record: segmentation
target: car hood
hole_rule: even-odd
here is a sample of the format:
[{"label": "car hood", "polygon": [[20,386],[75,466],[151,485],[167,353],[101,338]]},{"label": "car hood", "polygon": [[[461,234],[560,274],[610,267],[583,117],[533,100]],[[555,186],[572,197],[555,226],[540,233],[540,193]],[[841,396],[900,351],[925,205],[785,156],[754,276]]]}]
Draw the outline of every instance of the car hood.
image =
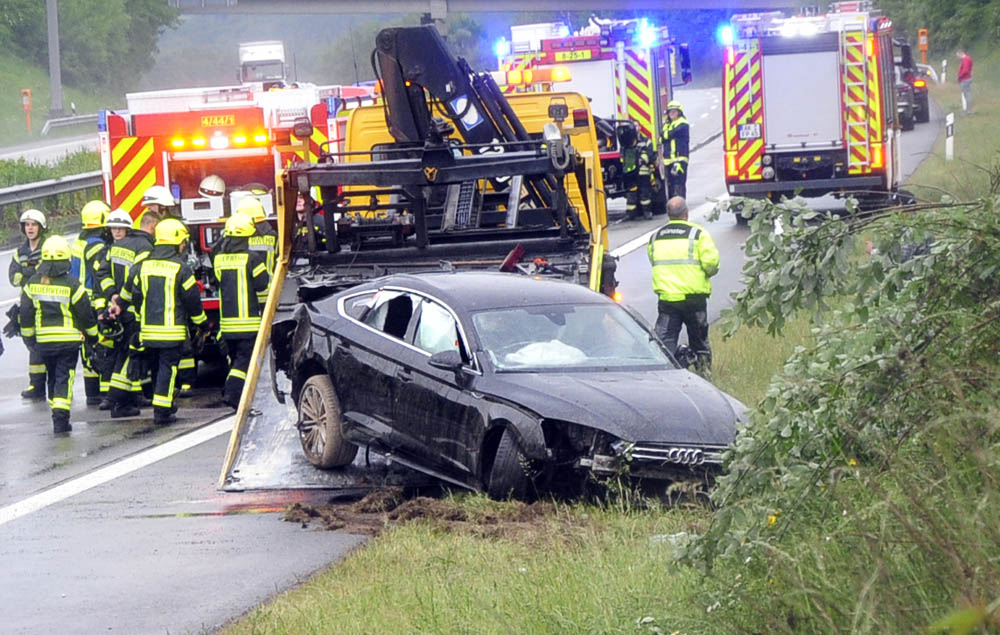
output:
[{"label": "car hood", "polygon": [[666,370],[627,372],[497,373],[484,382],[481,390],[519,404],[532,410],[543,418],[567,421],[599,429],[629,442],[727,445],[734,439],[737,421],[744,417],[745,406],[696,374],[683,370]]}]

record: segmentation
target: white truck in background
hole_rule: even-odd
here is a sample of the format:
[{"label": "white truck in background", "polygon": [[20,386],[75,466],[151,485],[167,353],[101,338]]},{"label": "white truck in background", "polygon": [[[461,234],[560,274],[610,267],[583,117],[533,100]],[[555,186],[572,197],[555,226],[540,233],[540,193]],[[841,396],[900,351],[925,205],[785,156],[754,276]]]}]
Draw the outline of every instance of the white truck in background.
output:
[{"label": "white truck in background", "polygon": [[287,77],[287,68],[285,62],[285,51],[282,41],[274,40],[239,43],[239,80],[241,84],[262,84],[263,91],[273,87],[284,87]]}]

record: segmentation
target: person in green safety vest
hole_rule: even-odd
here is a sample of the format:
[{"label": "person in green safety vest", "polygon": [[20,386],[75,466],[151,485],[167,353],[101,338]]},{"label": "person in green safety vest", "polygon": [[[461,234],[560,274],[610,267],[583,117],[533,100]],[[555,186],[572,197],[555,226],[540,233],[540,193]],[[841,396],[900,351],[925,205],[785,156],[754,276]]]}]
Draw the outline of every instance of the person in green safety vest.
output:
[{"label": "person in green safety vest", "polygon": [[686,325],[689,347],[697,356],[698,371],[708,371],[711,366],[711,352],[708,339],[707,300],[711,293],[710,278],[718,272],[720,256],[717,248],[708,232],[699,225],[688,220],[688,209],[684,198],[675,197],[668,200],[667,211],[670,221],[651,236],[647,250],[652,269],[652,286],[658,297],[658,318],[655,325],[656,334],[672,354],[676,352],[681,327]]},{"label": "person in green safety vest", "polygon": [[690,138],[690,127],[683,113],[682,105],[676,100],[671,100],[667,106],[668,121],[663,128],[663,162],[665,167],[669,198],[679,197],[686,198],[686,183],[688,167]]}]

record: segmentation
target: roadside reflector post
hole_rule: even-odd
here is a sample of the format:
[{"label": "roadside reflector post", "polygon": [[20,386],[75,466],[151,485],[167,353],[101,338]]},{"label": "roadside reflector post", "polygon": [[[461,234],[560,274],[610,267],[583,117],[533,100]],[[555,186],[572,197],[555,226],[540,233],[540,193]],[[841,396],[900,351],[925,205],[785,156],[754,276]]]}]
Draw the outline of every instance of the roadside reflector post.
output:
[{"label": "roadside reflector post", "polygon": [[954,122],[955,120],[954,113],[949,113],[946,117],[946,142],[945,146],[946,160],[950,161],[954,159]]},{"label": "roadside reflector post", "polygon": [[946,71],[947,67],[947,61],[945,58],[941,63],[941,83],[943,84],[947,83],[947,75]]}]

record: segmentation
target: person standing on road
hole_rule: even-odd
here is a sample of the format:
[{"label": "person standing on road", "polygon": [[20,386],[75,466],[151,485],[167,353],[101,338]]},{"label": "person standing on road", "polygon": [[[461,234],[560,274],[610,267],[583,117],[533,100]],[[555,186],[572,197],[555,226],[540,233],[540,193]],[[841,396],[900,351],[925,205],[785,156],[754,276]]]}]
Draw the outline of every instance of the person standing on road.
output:
[{"label": "person standing on road", "polygon": [[[111,208],[102,200],[94,200],[87,203],[81,210],[81,220],[82,230],[71,246],[72,257],[70,273],[85,289],[96,310],[101,312],[105,307],[105,301],[99,292],[99,288],[95,273],[96,265],[106,259],[106,250],[110,238],[105,227],[106,220]],[[91,356],[84,348],[84,380],[87,405],[99,405],[103,399],[100,382],[100,375],[93,367]]]},{"label": "person standing on road", "polygon": [[684,116],[681,102],[672,99],[667,106],[668,121],[663,127],[663,158],[668,188],[668,198],[686,197],[686,184],[689,155],[690,126]]},{"label": "person standing on road", "polygon": [[134,306],[139,316],[139,339],[147,354],[153,373],[153,389],[154,425],[167,425],[177,420],[174,393],[182,347],[188,335],[188,322],[200,329],[207,319],[202,307],[199,289],[193,274],[184,257],[190,234],[182,222],[168,217],[157,224],[155,230],[155,244],[148,256],[133,267],[129,282],[118,297],[123,307]]},{"label": "person standing on road", "polygon": [[[33,276],[41,260],[41,247],[44,242],[47,225],[46,217],[39,209],[28,209],[22,213],[19,220],[22,232],[25,236],[25,241],[14,254],[9,269],[9,280],[13,287],[22,287]],[[21,392],[21,397],[33,401],[38,401],[46,399],[46,365],[38,352],[29,351],[29,387]],[[15,304],[14,311],[19,311]]]},{"label": "person standing on road", "polygon": [[[236,212],[244,214],[252,218],[255,224],[256,232],[249,240],[249,250],[260,253],[264,256],[269,276],[273,275],[276,260],[277,238],[277,233],[267,220],[265,210],[259,199],[251,195],[247,195],[239,200]],[[258,299],[262,307],[266,300],[268,292],[266,288],[258,293]]]},{"label": "person standing on road", "polygon": [[960,65],[957,75],[957,79],[961,88],[963,111],[967,115],[972,114],[972,83],[973,61],[971,57],[965,51],[960,49],[955,53],[960,61]]},{"label": "person standing on road", "polygon": [[52,415],[53,432],[57,434],[71,431],[70,412],[78,354],[84,341],[94,346],[98,338],[95,312],[85,289],[71,272],[71,247],[62,236],[51,236],[42,244],[41,261],[36,272],[23,287],[20,303],[20,318],[22,337],[29,350],[41,356],[46,367],[47,387]]},{"label": "person standing on road", "polygon": [[667,211],[670,221],[651,236],[648,246],[648,255],[652,268],[652,286],[658,297],[658,316],[655,327],[656,334],[672,354],[676,351],[681,327],[686,325],[689,345],[697,356],[697,367],[700,372],[711,369],[711,351],[708,339],[707,300],[711,293],[710,278],[718,272],[720,256],[717,248],[708,232],[698,224],[688,221],[688,209],[684,198],[674,197],[668,201]]},{"label": "person standing on road", "polygon": [[623,179],[627,187],[626,202],[626,220],[638,219],[640,215],[647,220],[652,218],[653,195],[658,183],[658,170],[656,170],[656,156],[648,140],[639,133],[635,125],[623,125],[619,130],[619,142],[621,151],[623,170]]},{"label": "person standing on road", "polygon": [[258,294],[268,288],[269,278],[264,255],[260,252],[247,249],[249,240],[256,232],[253,219],[241,213],[236,213],[226,221],[225,232],[228,239],[220,252],[213,252],[213,269],[218,284],[220,304],[220,332],[226,342],[231,360],[230,368],[224,387],[223,401],[232,408],[237,408],[244,385],[256,337],[260,328],[263,305],[258,301]]},{"label": "person standing on road", "polygon": [[137,397],[142,388],[141,380],[133,382],[129,378],[129,365],[130,349],[138,329],[134,312],[122,312],[118,302],[120,294],[127,284],[133,267],[146,258],[154,247],[152,233],[157,222],[154,214],[148,213],[142,219],[140,229],[132,229],[133,222],[131,216],[123,210],[115,210],[108,218],[107,225],[116,241],[108,250],[108,256],[97,271],[108,305],[108,317],[121,323],[121,335],[115,340],[112,371],[108,380],[110,387],[108,396],[112,418],[138,416]]}]

